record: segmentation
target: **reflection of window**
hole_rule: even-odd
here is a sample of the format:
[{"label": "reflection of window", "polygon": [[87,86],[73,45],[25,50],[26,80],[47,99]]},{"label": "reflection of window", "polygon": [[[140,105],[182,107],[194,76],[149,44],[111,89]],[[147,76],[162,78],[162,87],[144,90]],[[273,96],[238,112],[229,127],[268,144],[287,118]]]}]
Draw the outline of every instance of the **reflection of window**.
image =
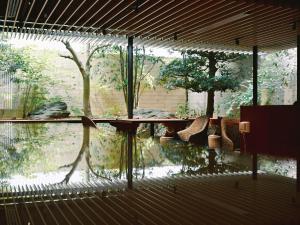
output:
[{"label": "reflection of window", "polygon": [[0,150],[6,150],[11,147],[14,143],[13,144],[14,136],[14,132],[12,123],[1,123],[0,126]]},{"label": "reflection of window", "polygon": [[8,72],[0,71],[0,109],[13,109],[13,83],[12,78],[13,80],[13,74]]}]

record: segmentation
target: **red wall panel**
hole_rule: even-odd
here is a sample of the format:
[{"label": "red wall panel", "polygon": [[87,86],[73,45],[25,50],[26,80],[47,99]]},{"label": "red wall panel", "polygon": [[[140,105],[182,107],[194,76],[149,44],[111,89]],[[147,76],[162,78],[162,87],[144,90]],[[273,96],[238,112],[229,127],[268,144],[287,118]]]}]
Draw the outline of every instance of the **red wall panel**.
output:
[{"label": "red wall panel", "polygon": [[275,106],[241,106],[241,121],[249,121],[250,123],[251,132],[245,136],[246,144],[246,150],[247,152],[287,157],[300,158],[300,107],[285,105],[279,105]]}]

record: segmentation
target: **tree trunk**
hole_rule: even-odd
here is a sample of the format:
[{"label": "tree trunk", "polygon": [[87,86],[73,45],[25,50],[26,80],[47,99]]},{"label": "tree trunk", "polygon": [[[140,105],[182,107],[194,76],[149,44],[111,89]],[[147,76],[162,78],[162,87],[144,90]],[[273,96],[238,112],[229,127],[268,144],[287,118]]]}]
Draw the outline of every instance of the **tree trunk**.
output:
[{"label": "tree trunk", "polygon": [[187,111],[188,109],[189,104],[188,106],[189,97],[188,94],[188,89],[185,89],[185,107]]},{"label": "tree trunk", "polygon": [[86,116],[90,116],[88,117],[92,116],[90,101],[90,77],[91,76],[87,75],[83,77],[83,101],[84,115]]},{"label": "tree trunk", "polygon": [[[185,73],[185,86],[187,86],[188,82],[188,73],[186,63],[186,52],[182,52],[184,67],[186,72]],[[186,88],[185,91],[185,110],[188,111],[188,103],[189,99],[188,92],[188,88]]]},{"label": "tree trunk", "polygon": [[[90,161],[91,156],[90,153],[90,127],[83,126],[83,140],[82,145],[84,149],[86,161]],[[89,163],[86,163],[85,175],[86,181],[87,182],[91,181],[90,180],[90,172]]]},{"label": "tree trunk", "polygon": [[128,112],[127,95],[127,85],[125,85],[127,81],[127,77],[125,63],[127,59],[126,54],[125,55],[125,60],[124,57],[124,53],[122,47],[119,47],[119,59],[120,67],[120,71],[122,86],[123,95],[126,107],[126,111]]},{"label": "tree trunk", "polygon": [[[206,116],[211,117],[213,116],[214,110],[214,88],[211,88],[207,93],[207,103]],[[217,62],[215,58],[215,53],[211,52],[210,51],[208,56],[209,64],[209,78],[212,79],[214,78],[217,71],[216,64]]]},{"label": "tree trunk", "polygon": [[[86,62],[85,70],[83,74],[82,72],[83,80],[83,101],[84,111],[84,115],[90,117],[92,116],[90,100],[90,76],[91,66],[89,58],[88,60]],[[88,58],[90,57],[92,53],[91,54],[90,44],[87,44],[86,53],[87,58]]]}]

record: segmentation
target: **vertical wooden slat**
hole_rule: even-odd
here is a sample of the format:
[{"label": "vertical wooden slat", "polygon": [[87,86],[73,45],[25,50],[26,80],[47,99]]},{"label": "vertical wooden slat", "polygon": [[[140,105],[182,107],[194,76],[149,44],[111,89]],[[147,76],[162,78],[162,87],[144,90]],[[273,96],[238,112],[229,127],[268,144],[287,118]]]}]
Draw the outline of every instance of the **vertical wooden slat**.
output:
[{"label": "vertical wooden slat", "polygon": [[68,225],[72,225],[72,224],[64,212],[59,206],[57,203],[57,199],[54,199],[52,191],[50,191],[48,187],[47,187],[42,184],[40,185],[42,186],[37,185],[38,189],[42,191],[42,195],[43,194],[50,198],[51,201],[56,208],[60,214],[64,219],[64,223],[65,221]]},{"label": "vertical wooden slat", "polygon": [[[258,102],[258,80],[257,82],[258,76],[258,48],[259,47],[255,46],[253,48],[253,106],[257,106]],[[253,153],[252,156],[252,172],[253,172],[252,176],[255,181],[257,178],[257,153]]]}]

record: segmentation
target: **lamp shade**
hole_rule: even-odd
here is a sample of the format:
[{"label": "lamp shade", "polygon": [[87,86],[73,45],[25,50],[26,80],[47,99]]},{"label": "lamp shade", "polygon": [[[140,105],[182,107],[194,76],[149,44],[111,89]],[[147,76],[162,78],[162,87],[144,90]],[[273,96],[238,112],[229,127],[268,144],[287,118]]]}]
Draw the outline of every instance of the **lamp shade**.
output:
[{"label": "lamp shade", "polygon": [[218,135],[209,135],[208,138],[208,145],[210,149],[214,149],[222,147],[221,146],[221,137]]},{"label": "lamp shade", "polygon": [[243,121],[239,123],[239,131],[242,133],[250,133],[250,122],[248,121]]}]

